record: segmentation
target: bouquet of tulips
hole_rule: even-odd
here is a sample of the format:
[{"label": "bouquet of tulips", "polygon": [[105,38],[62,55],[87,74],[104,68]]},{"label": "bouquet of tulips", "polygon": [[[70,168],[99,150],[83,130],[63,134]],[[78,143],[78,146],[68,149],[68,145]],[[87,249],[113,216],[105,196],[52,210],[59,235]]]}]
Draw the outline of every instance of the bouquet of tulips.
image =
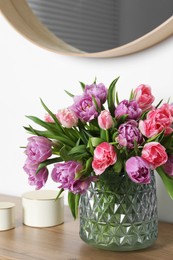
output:
[{"label": "bouquet of tulips", "polygon": [[[69,107],[60,109],[55,113],[50,110],[41,99],[41,102],[45,110],[45,116],[42,120],[32,115],[27,117],[42,128],[36,129],[30,126],[24,128],[33,136],[29,136],[25,152],[27,157],[23,168],[27,174],[29,183],[39,189],[45,184],[49,176],[53,181],[58,183],[59,192],[57,198],[64,190],[68,190],[68,202],[72,213],[75,219],[77,217],[80,195],[86,192],[91,182],[99,181],[101,175],[106,179],[109,172],[106,170],[112,168],[116,174],[126,173],[130,179],[138,185],[150,183],[151,178],[151,174],[159,174],[171,198],[173,199],[173,105],[161,102],[154,106],[154,98],[150,86],[142,84],[132,90],[129,98],[119,101],[118,93],[116,89],[118,78],[112,81],[108,88],[102,83],[97,84],[96,80],[90,85],[80,82],[82,89],[81,95],[75,95],[66,91],[66,93],[72,97],[72,103]],[[48,168],[50,164],[54,164],[50,174]]]}]

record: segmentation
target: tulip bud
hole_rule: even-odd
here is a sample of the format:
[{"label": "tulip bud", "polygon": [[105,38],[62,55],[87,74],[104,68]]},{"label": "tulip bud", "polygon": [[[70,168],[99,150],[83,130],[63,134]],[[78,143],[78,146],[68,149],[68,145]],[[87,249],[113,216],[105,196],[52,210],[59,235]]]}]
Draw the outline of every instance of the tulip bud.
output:
[{"label": "tulip bud", "polygon": [[100,127],[101,128],[105,130],[106,130],[112,127],[113,125],[113,120],[111,115],[109,111],[105,110],[103,110],[98,117],[98,123]]}]

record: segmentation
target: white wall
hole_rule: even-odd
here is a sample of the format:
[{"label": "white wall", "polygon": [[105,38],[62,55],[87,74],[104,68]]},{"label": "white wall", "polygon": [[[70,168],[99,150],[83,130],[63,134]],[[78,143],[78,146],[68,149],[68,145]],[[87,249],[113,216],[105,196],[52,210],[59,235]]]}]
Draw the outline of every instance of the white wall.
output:
[{"label": "white wall", "polygon": [[[151,85],[153,92],[157,97],[157,101],[163,98],[167,100],[168,97],[173,97],[173,88],[172,84],[173,68],[173,38],[170,38],[152,48],[146,50],[139,53],[124,57],[107,59],[95,59],[71,57],[51,53],[36,46],[31,43],[18,34],[6,21],[3,17],[0,17],[0,55],[1,89],[0,100],[1,122],[0,133],[1,137],[0,162],[0,193],[16,195],[21,196],[22,192],[34,189],[27,184],[27,177],[22,168],[24,163],[25,157],[20,146],[25,146],[27,135],[22,126],[32,123],[24,117],[27,115],[35,115],[41,117],[45,116],[39,100],[40,96],[49,107],[53,111],[71,104],[71,100],[64,91],[64,88],[76,94],[81,90],[78,81],[82,81],[86,83],[91,83],[96,75],[98,81],[108,85],[115,77],[120,76],[118,88],[120,99],[127,97],[131,89],[142,83],[146,83]],[[162,184],[158,177],[157,186],[159,205],[159,218],[173,222],[173,203],[168,197]],[[46,184],[46,188],[56,188],[57,184],[50,181]]]}]

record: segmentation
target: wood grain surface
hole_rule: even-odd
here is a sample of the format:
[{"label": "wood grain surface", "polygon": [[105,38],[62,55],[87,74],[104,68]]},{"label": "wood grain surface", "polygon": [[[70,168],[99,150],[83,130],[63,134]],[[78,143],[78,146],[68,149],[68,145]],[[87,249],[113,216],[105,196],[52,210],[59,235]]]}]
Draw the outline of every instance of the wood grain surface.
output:
[{"label": "wood grain surface", "polygon": [[35,228],[23,225],[23,219],[21,199],[20,197],[16,197],[5,195],[0,195],[0,201],[7,201],[14,202],[16,206],[15,214],[16,218],[16,228],[9,230],[0,232],[0,260],[32,260],[36,259],[49,260],[103,260],[111,259],[130,260],[145,260],[149,259],[153,260],[157,259],[165,260],[169,260],[173,259],[173,224],[161,222],[159,224],[159,234],[158,239],[154,245],[148,249],[130,252],[113,252],[95,248],[88,245],[81,240],[79,236],[79,220],[74,221],[67,206],[65,206],[65,222],[58,226],[47,228]]}]

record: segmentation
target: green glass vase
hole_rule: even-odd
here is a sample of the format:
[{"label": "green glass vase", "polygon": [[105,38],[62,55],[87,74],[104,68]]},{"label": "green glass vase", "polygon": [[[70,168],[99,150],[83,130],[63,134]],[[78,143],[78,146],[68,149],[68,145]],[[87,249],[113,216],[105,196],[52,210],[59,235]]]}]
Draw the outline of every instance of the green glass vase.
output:
[{"label": "green glass vase", "polygon": [[92,182],[87,192],[81,196],[80,203],[80,236],[83,241],[98,248],[115,251],[129,251],[141,249],[149,247],[156,241],[158,233],[158,226],[157,203],[155,177],[153,171],[151,174],[151,184],[137,184],[131,181],[127,175],[123,173],[118,174],[114,172],[109,173],[104,173],[102,177],[96,182]]}]

